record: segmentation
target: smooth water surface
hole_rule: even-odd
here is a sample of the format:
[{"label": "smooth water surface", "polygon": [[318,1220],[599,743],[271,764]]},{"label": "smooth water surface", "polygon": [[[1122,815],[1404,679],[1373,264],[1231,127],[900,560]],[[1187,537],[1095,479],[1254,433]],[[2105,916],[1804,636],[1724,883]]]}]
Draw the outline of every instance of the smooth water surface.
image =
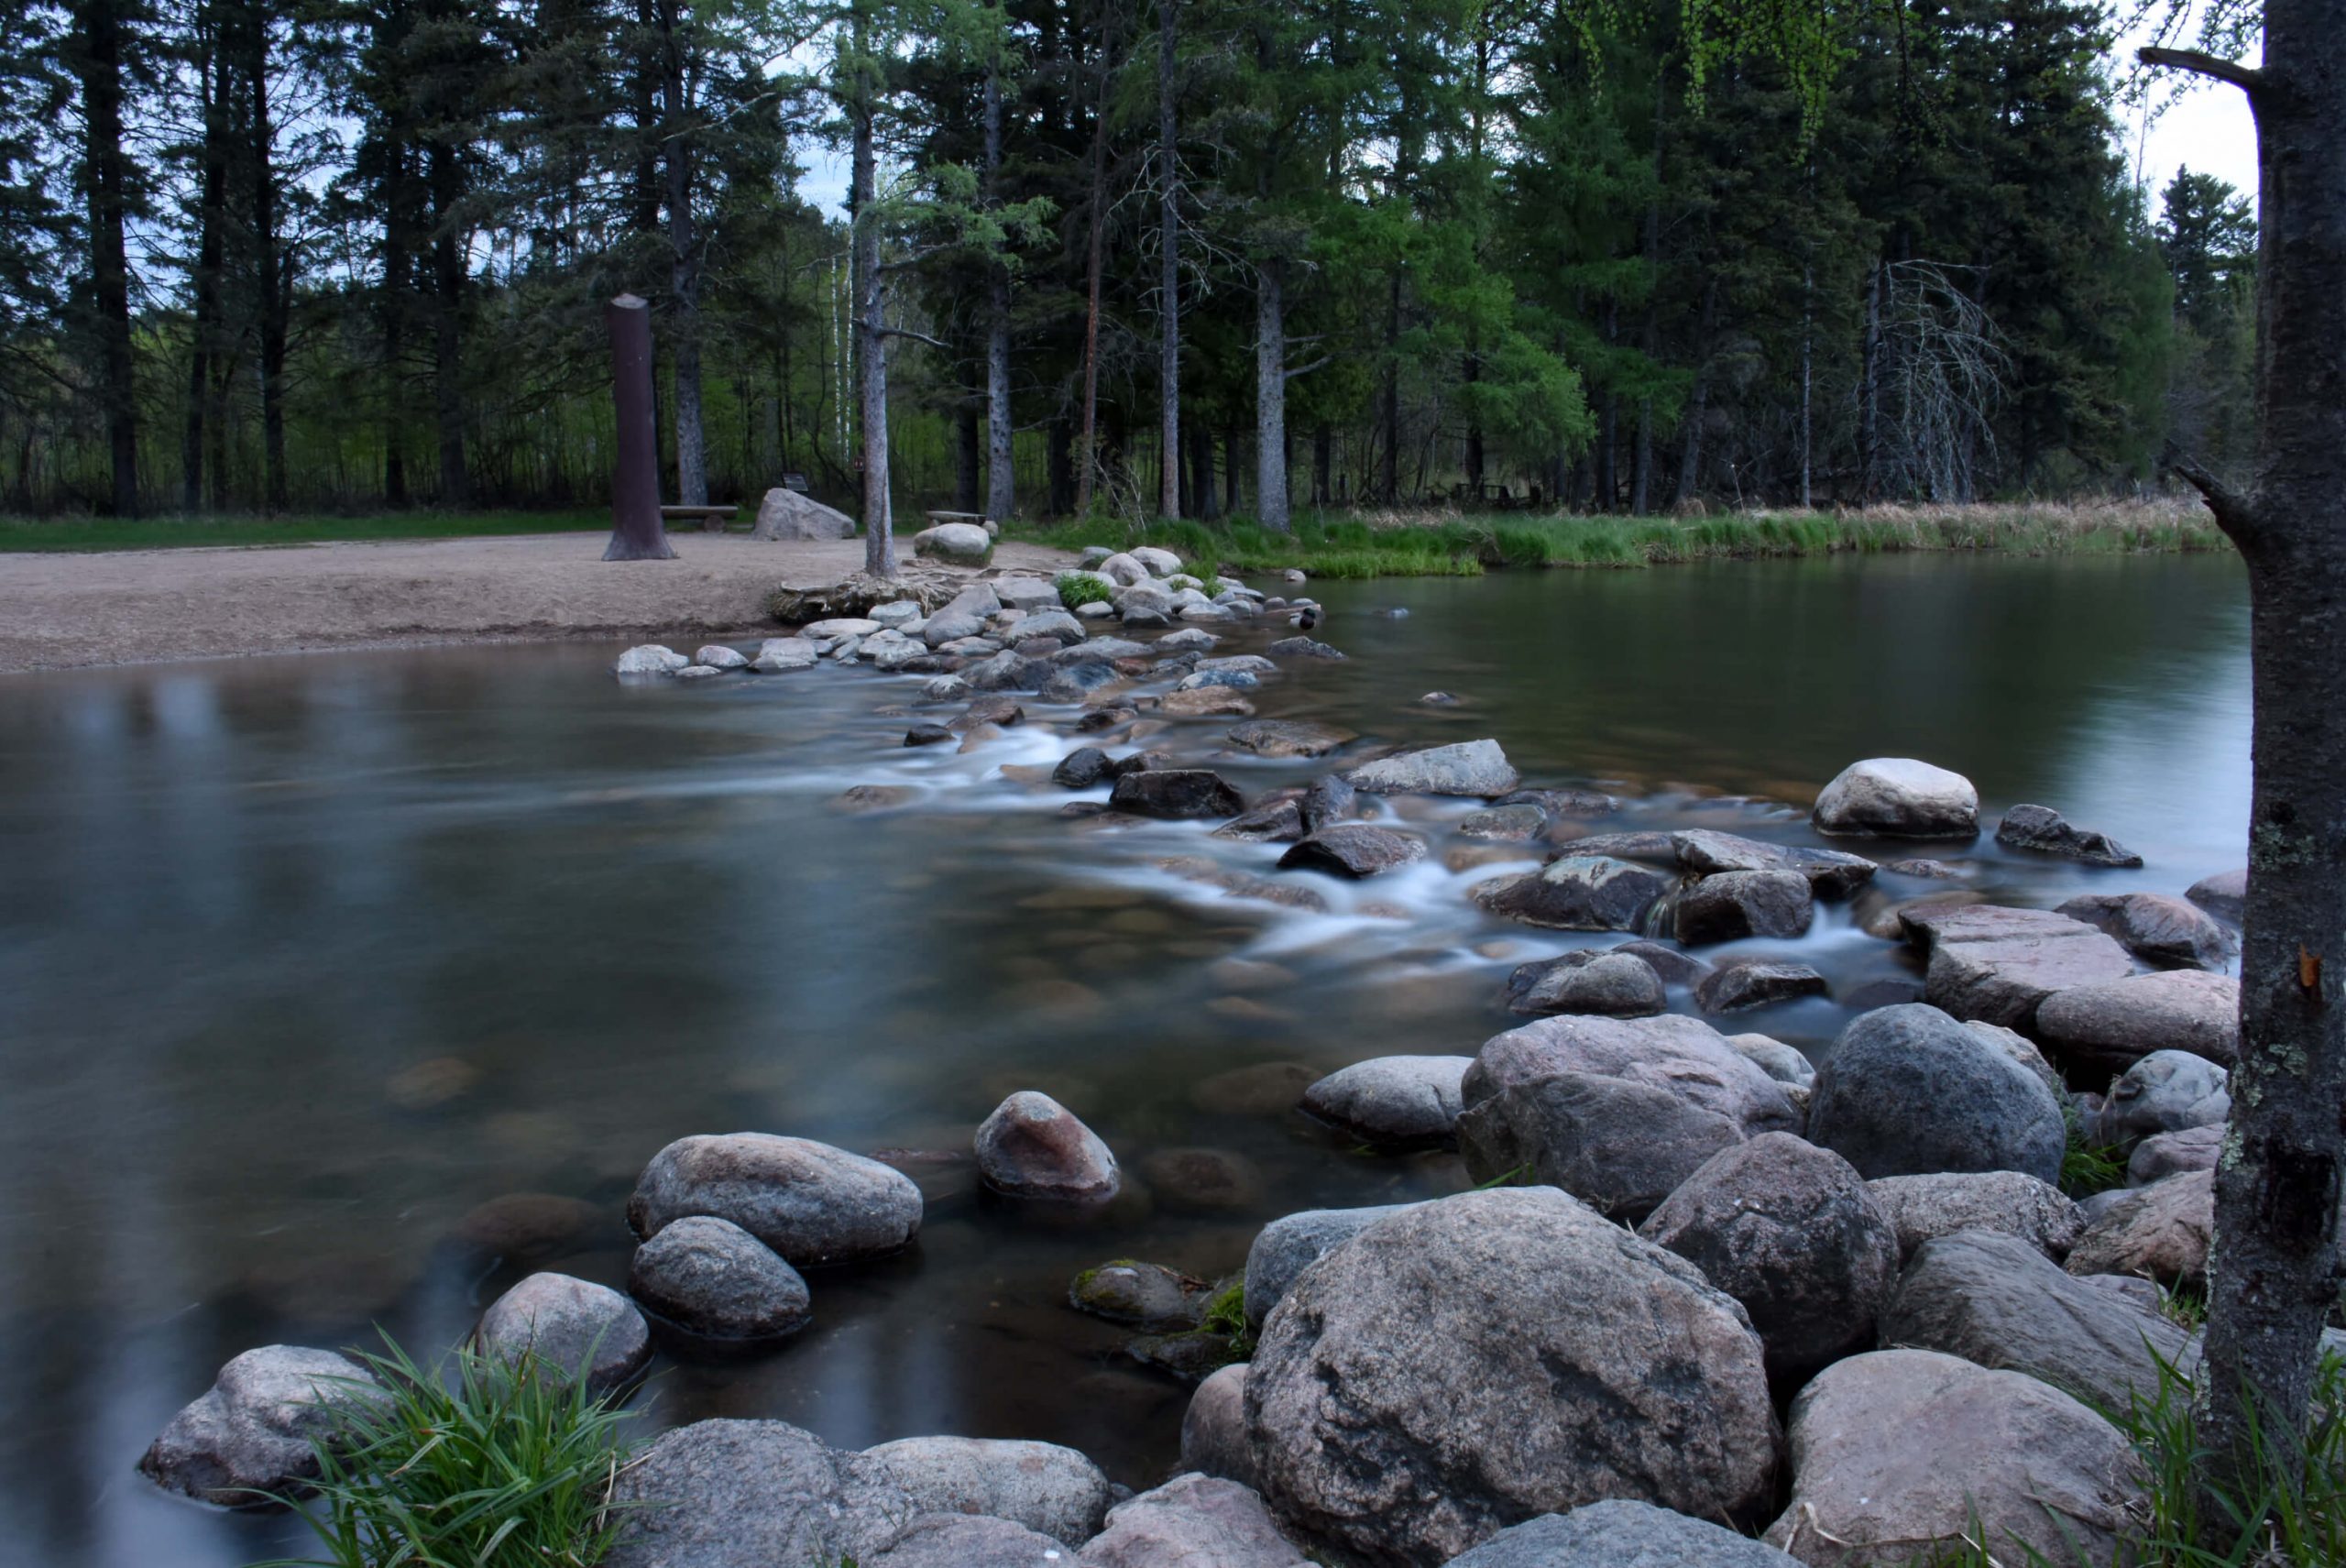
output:
[{"label": "smooth water surface", "polygon": [[[569,644],[253,660],[0,679],[0,1535],[9,1560],[59,1568],[231,1565],[304,1543],[287,1520],[229,1516],[165,1497],[132,1471],[149,1439],[230,1355],[260,1343],[366,1343],[375,1323],[433,1354],[530,1266],[624,1281],[624,1198],[648,1156],[683,1134],[762,1129],[898,1152],[930,1198],[917,1248],[887,1265],[812,1275],[817,1325],[770,1356],[722,1365],[662,1359],[640,1403],[661,1423],[714,1415],[784,1417],[851,1447],[928,1431],[1043,1438],[1082,1447],[1124,1484],[1147,1486],[1173,1464],[1186,1389],[1122,1354],[1123,1333],[1065,1307],[1070,1275],[1117,1255],[1228,1273],[1263,1220],[1297,1209],[1443,1193],[1464,1181],[1454,1156],[1365,1157],[1285,1110],[1300,1078],[1390,1051],[1467,1053],[1509,1021],[1495,999],[1511,964],[1595,940],[1507,925],[1467,903],[1470,885],[1537,860],[1448,831],[1473,802],[1387,801],[1434,850],[1403,873],[1349,887],[1306,875],[1323,913],[1232,894],[1169,858],[1268,876],[1279,848],[1211,839],[1202,825],[1071,822],[1039,772],[1079,742],[1058,708],[963,751],[899,745],[922,682],[857,668],[623,688],[605,673],[614,648]],[[2172,891],[2243,860],[2249,692],[2243,578],[2230,558],[2033,561],[1907,557],[1327,586],[1322,636],[1353,654],[1345,663],[1292,661],[1255,696],[1262,713],[1343,723],[1371,743],[1497,738],[1531,784],[1601,785],[1625,806],[1592,829],[1697,824],[1806,842],[1805,805],[1850,760],[1916,754],[1968,774],[1989,814],[2041,801],[2144,852],[2143,872],[2093,872],[1977,845],[1959,850],[1969,886],[2042,905],[2083,887]],[[1103,1215],[1077,1223],[981,1199],[963,1159],[975,1122],[1023,1086],[1058,1095],[1116,1146],[1135,1190]],[[485,1258],[451,1237],[476,1205],[518,1192],[586,1201],[602,1221],[569,1250],[544,1259]],[[1904,954],[1826,905],[1809,938],[1729,950],[1798,952],[1847,991],[1913,974]],[[1207,719],[1178,721],[1146,743],[1218,766],[1249,791],[1307,780],[1326,764],[1237,758]],[[1198,1146],[1234,1155],[1242,1181],[1224,1207],[1150,1181],[1152,1155]],[[1738,1015],[1731,1025],[1822,1049],[1848,1013],[1818,999]],[[838,797],[865,783],[914,785],[911,805],[860,814]],[[1257,649],[1284,625],[1231,635],[1222,652]]]}]

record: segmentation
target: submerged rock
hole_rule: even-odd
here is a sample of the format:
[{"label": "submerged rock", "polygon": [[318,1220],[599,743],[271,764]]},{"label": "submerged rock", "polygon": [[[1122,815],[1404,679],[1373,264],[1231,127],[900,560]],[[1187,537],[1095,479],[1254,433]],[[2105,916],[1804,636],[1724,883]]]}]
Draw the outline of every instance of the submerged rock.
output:
[{"label": "submerged rock", "polygon": [[685,1137],[664,1146],[645,1168],[628,1206],[629,1223],[638,1236],[648,1240],[674,1219],[707,1213],[738,1224],[793,1265],[844,1263],[884,1255],[899,1251],[919,1229],[924,1207],[918,1189],[909,1179],[884,1164],[810,1140],[753,1133]]},{"label": "submerged rock", "polygon": [[223,1365],[212,1388],[177,1413],[139,1461],[140,1472],[168,1490],[229,1508],[268,1507],[274,1497],[305,1496],[321,1471],[312,1440],[327,1435],[333,1423],[326,1403],[364,1395],[375,1383],[364,1366],[331,1352],[278,1344],[244,1352]]},{"label": "submerged rock", "polygon": [[1208,1282],[1156,1264],[1124,1258],[1080,1272],[1069,1284],[1069,1299],[1076,1309],[1112,1322],[1133,1327],[1159,1330],[1194,1328],[1202,1316],[1213,1288]]},{"label": "submerged rock", "polygon": [[1261,1168],[1247,1157],[1226,1149],[1205,1146],[1178,1146],[1156,1150],[1142,1162],[1142,1173],[1161,1206],[1177,1212],[1214,1212],[1254,1209],[1262,1201],[1266,1186]]},{"label": "submerged rock", "polygon": [[711,1339],[742,1341],[771,1340],[796,1332],[812,1320],[810,1294],[804,1279],[791,1265],[740,1226],[714,1216],[688,1216],[671,1222],[636,1251],[630,1271],[630,1291],[656,1315],[691,1333]]},{"label": "submerged rock", "polygon": [[541,1368],[567,1381],[585,1377],[588,1389],[597,1393],[620,1386],[638,1375],[651,1359],[650,1333],[639,1310],[622,1295],[607,1288],[559,1273],[543,1272],[527,1277],[499,1297],[485,1312],[475,1332],[481,1352],[512,1365],[530,1354]]},{"label": "submerged rock", "polygon": [[1109,803],[1113,809],[1152,817],[1176,819],[1236,817],[1244,810],[1244,801],[1237,790],[1215,773],[1199,769],[1164,769],[1135,773],[1118,778]]},{"label": "submerged rock", "polygon": [[1464,1056],[1403,1056],[1374,1058],[1350,1066],[1318,1080],[1305,1091],[1300,1104],[1305,1111],[1372,1143],[1389,1147],[1446,1143],[1463,1107],[1461,1082],[1474,1059]]},{"label": "submerged rock", "polygon": [[2143,859],[2099,832],[2078,829],[2054,809],[2037,805],[2017,805],[2006,812],[1996,831],[1997,841],[2007,847],[2080,861],[2090,864],[2120,868],[2140,868]]},{"label": "submerged rock", "polygon": [[1102,1140],[1057,1101],[1037,1091],[1022,1091],[1008,1097],[981,1125],[975,1137],[979,1169],[989,1185],[1008,1196],[1096,1201],[1114,1195],[1122,1182],[1116,1160]]},{"label": "submerged rock", "polygon": [[1484,909],[1528,924],[1559,929],[1589,930],[1639,930],[1654,905],[1675,887],[1675,878],[1646,866],[1604,855],[1568,853],[1538,873],[1498,879],[1474,888],[1471,895]]},{"label": "submerged rock", "polygon": [[1422,748],[1376,759],[1350,771],[1345,776],[1357,790],[1377,794],[1405,793],[1488,797],[1503,795],[1516,788],[1521,780],[1495,740],[1483,740]]},{"label": "submerged rock", "polygon": [[1880,758],[1854,762],[1828,784],[1816,799],[1812,815],[1815,827],[1825,833],[1912,838],[1970,838],[1978,833],[1978,793],[1969,781],[1959,774],[1914,759]]},{"label": "submerged rock", "polygon": [[1422,839],[1378,827],[1356,823],[1330,826],[1304,838],[1280,858],[1278,869],[1319,871],[1348,878],[1366,878],[1423,859],[1427,849]]},{"label": "submerged rock", "polygon": [[2042,1080],[2006,1052],[1935,1007],[1912,1003],[1875,1010],[1850,1022],[1818,1070],[1809,1113],[1809,1135],[1841,1155],[1868,1178],[1952,1171],[2018,1170],[2050,1182],[2059,1177],[2067,1136],[2061,1103]]}]

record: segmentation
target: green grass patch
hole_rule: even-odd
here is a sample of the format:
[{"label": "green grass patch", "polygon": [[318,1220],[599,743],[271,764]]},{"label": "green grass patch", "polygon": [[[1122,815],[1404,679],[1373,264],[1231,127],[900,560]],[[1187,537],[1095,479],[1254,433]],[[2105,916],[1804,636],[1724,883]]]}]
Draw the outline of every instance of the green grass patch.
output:
[{"label": "green grass patch", "polygon": [[2098,1145],[2089,1139],[2076,1111],[2064,1106],[2068,1136],[2063,1157],[2060,1185],[2065,1193],[2077,1201],[2126,1185],[2128,1165],[2126,1152],[2117,1146]]},{"label": "green grass patch", "polygon": [[1229,1341],[1228,1365],[1250,1360],[1254,1350],[1254,1339],[1248,1325],[1244,1306],[1243,1279],[1233,1279],[1215,1292],[1208,1300],[1199,1326],[1201,1332],[1225,1336]]},{"label": "green grass patch", "polygon": [[90,518],[0,518],[0,552],[89,552],[186,547],[267,546],[347,541],[367,542],[607,531],[612,526],[608,508],[569,510],[401,511],[363,515],[224,516],[166,516],[132,519]]},{"label": "green grass patch", "polygon": [[1053,580],[1064,608],[1072,612],[1090,603],[1112,603],[1114,587],[1107,579],[1095,574],[1071,571],[1059,573]]}]

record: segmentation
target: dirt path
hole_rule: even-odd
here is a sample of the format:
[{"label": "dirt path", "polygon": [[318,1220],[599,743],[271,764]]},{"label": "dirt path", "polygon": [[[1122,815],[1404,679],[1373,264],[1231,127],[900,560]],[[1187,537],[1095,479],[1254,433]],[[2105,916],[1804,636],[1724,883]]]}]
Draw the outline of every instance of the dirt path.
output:
[{"label": "dirt path", "polygon": [[[672,562],[607,564],[598,559],[608,536],[598,532],[450,540],[85,554],[0,554],[0,672],[330,649],[586,636],[674,639],[769,628],[765,599],[775,588],[835,584],[861,566],[861,541],[758,543],[738,535],[678,535]],[[1036,545],[1002,544],[994,565],[1047,572],[1070,565],[1073,557]]]}]

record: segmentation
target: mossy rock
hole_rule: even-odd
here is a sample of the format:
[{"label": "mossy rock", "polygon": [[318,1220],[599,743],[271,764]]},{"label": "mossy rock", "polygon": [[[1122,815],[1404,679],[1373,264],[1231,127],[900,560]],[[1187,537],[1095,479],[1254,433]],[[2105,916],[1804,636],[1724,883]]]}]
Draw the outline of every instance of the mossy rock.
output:
[{"label": "mossy rock", "polygon": [[1159,1329],[1194,1328],[1202,1319],[1213,1289],[1209,1283],[1162,1266],[1131,1259],[1118,1259],[1079,1273],[1069,1286],[1069,1301],[1076,1309],[1121,1325]]}]

